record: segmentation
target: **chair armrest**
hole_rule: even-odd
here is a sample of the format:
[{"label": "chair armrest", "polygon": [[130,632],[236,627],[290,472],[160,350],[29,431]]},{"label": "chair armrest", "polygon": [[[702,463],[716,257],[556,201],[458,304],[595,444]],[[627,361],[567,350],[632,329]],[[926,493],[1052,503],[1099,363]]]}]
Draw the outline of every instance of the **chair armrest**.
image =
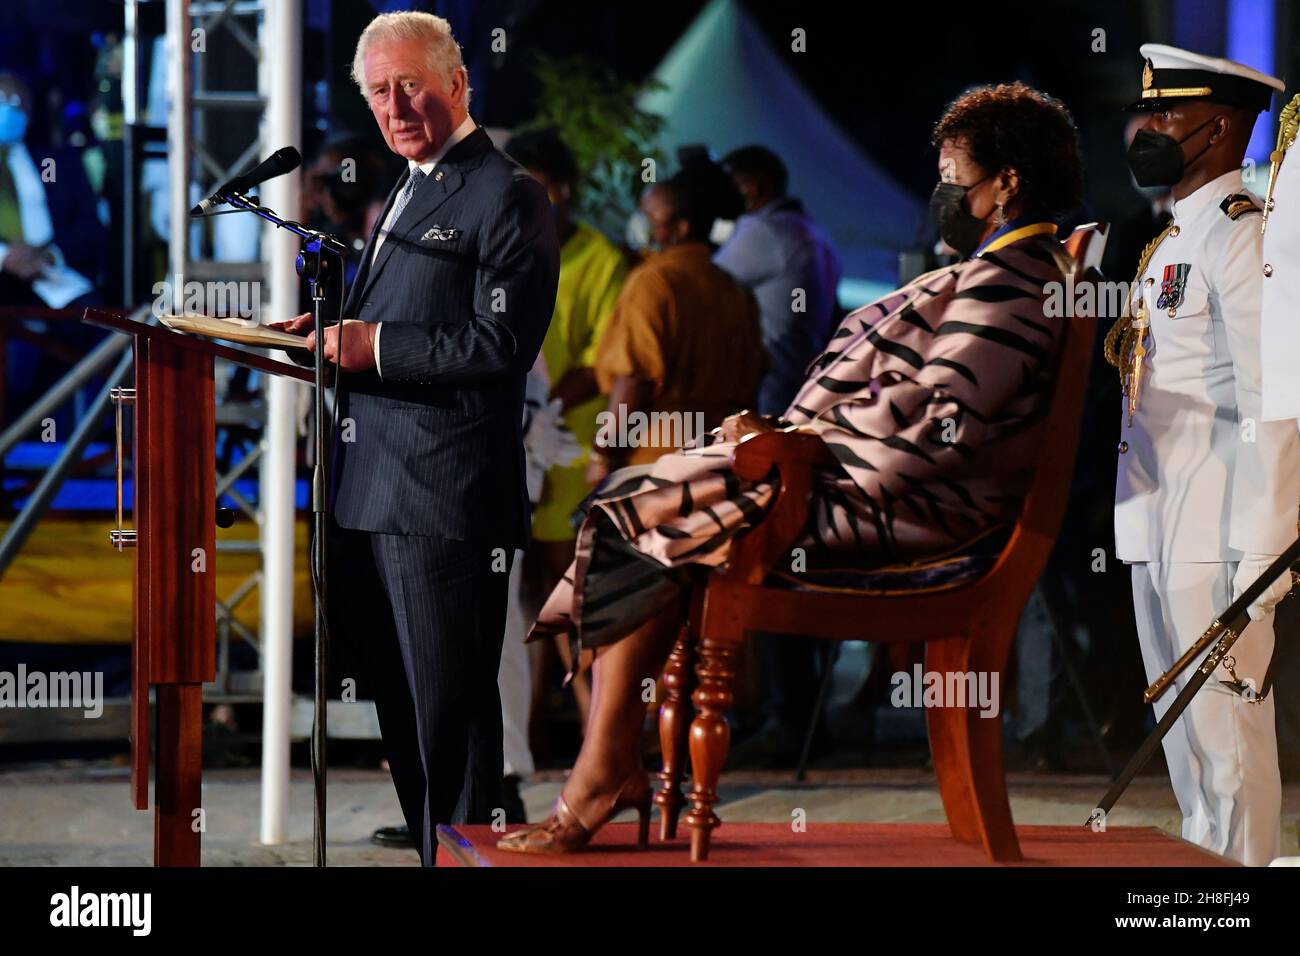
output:
[{"label": "chair armrest", "polygon": [[837,461],[819,435],[789,430],[754,433],[742,438],[732,456],[733,469],[738,477],[748,480],[761,480],[769,474],[773,465],[802,467],[806,470],[819,465],[836,465]]},{"label": "chair armrest", "polygon": [[837,460],[818,435],[790,430],[751,434],[741,439],[732,455],[733,470],[739,478],[754,481],[767,479],[775,466],[775,498],[766,516],[749,532],[733,543],[728,560],[728,576],[739,578],[753,584],[761,584],[769,570],[798,540],[806,524],[809,512],[814,467],[837,464]]}]

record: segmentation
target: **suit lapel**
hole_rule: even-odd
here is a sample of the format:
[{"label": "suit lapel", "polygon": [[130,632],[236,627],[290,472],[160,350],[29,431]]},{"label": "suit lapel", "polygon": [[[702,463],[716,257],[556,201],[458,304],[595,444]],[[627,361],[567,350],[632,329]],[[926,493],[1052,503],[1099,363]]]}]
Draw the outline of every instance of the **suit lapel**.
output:
[{"label": "suit lapel", "polygon": [[[465,183],[462,171],[491,148],[491,140],[481,127],[476,127],[465,139],[455,145],[435,167],[433,173],[418,187],[414,196],[392,227],[364,280],[358,283],[363,296],[388,262],[398,242],[409,241],[408,236],[416,231],[417,227],[449,199]],[[400,188],[407,181],[405,176],[390,198],[376,232],[367,248],[368,256],[376,237]]]},{"label": "suit lapel", "polygon": [[409,165],[407,170],[399,179],[390,192],[364,248],[355,281],[350,289],[345,306],[344,313],[350,317],[355,316],[355,311],[360,299],[360,294],[368,284],[375,243],[389,212],[409,177]]},{"label": "suit lapel", "polygon": [[440,162],[431,176],[418,186],[411,200],[394,223],[380,250],[364,283],[362,295],[383,270],[398,244],[405,242],[423,220],[432,215],[463,183],[463,175],[454,167],[445,167]]}]

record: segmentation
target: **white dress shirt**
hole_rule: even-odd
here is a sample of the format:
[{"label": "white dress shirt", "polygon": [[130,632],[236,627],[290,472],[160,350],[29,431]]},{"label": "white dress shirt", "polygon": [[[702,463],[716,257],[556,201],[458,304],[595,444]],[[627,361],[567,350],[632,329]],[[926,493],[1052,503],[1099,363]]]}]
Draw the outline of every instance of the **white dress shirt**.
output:
[{"label": "white dress shirt", "polygon": [[[51,308],[59,309],[93,289],[91,282],[67,266],[61,251],[54,243],[54,231],[41,170],[23,143],[19,142],[8,146],[7,166],[12,178],[18,202],[22,232],[21,241],[28,245],[48,251],[55,260],[32,281],[32,290]],[[10,243],[0,242],[0,264],[7,257]]]},{"label": "white dress shirt", "polygon": [[[46,200],[45,188],[42,182],[40,170],[24,144],[20,142],[8,147],[7,165],[12,177],[19,205],[23,242],[33,247],[43,247],[54,241],[53,227]],[[0,260],[7,253],[8,243],[0,243]]]},{"label": "white dress shirt", "polygon": [[[466,118],[449,136],[431,159],[421,163],[409,160],[409,167],[412,172],[418,167],[428,179],[437,165],[454,146],[468,136],[477,126],[468,114]],[[371,264],[373,264],[380,248],[393,225],[393,214],[397,204],[395,200],[378,232],[372,253]],[[377,323],[373,343],[376,371],[382,378],[382,370],[380,366],[380,337],[383,323]]]}]

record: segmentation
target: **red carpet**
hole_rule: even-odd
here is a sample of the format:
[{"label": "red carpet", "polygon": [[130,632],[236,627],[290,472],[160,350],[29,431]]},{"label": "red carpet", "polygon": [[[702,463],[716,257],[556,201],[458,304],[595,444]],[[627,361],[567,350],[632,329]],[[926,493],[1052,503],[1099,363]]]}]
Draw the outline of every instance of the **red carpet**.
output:
[{"label": "red carpet", "polygon": [[[701,866],[841,866],[864,867],[915,866],[993,866],[981,848],[958,843],[951,838],[946,824],[887,824],[855,823],[810,825],[805,833],[796,833],[786,824],[727,823],[715,831],[709,860]],[[1016,866],[1080,866],[1197,867],[1234,865],[1229,861],[1152,827],[1117,827],[1098,834],[1079,826],[1022,826],[1017,829],[1024,861]],[[534,856],[497,851],[495,844],[501,835],[486,825],[439,827],[438,865],[549,866],[647,867],[690,866],[688,834],[683,825],[675,842],[659,843],[656,819],[652,825],[650,846],[642,852],[635,849],[635,824],[612,824],[599,831],[591,846],[580,853],[564,856]]]}]

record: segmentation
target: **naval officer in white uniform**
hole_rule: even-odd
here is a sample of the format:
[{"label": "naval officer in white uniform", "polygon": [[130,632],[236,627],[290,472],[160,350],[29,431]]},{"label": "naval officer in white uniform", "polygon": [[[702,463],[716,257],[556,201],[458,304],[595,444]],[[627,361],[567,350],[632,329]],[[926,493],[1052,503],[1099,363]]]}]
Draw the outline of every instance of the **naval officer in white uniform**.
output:
[{"label": "naval officer in white uniform", "polygon": [[[1282,82],[1240,64],[1157,44],[1145,44],[1142,97],[1129,108],[1150,114],[1129,149],[1128,161],[1139,186],[1172,186],[1172,221],[1148,252],[1131,289],[1129,312],[1108,338],[1108,356],[1119,365],[1125,391],[1116,494],[1115,523],[1117,557],[1131,565],[1136,620],[1145,668],[1151,680],[1165,672],[1249,583],[1295,539],[1300,489],[1300,440],[1294,422],[1262,421],[1260,333],[1261,258],[1260,205],[1244,188],[1240,169],[1255,120]],[[1249,865],[1265,865],[1280,853],[1280,785],[1272,698],[1258,703],[1222,684],[1224,680],[1260,687],[1273,650],[1272,608],[1290,583],[1280,579],[1250,610],[1252,621],[1233,649],[1232,671],[1221,665],[1163,740],[1171,781],[1183,815],[1182,837]],[[1161,715],[1193,671],[1189,668],[1155,705]]]}]

